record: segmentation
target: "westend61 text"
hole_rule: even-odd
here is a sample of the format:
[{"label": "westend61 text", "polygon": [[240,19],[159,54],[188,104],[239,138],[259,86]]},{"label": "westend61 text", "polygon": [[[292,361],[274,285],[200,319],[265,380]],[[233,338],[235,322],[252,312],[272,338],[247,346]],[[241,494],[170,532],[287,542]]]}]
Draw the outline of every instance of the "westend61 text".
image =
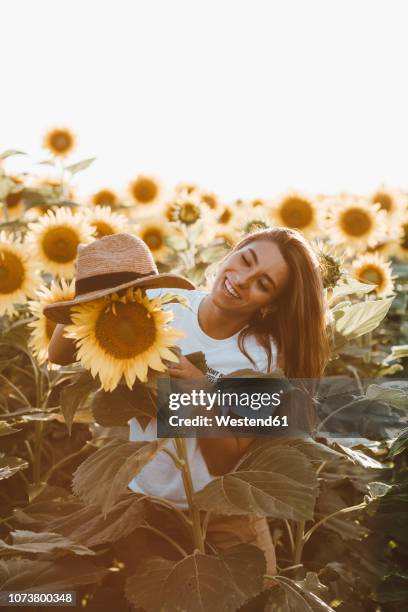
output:
[{"label": "westend61 text", "polygon": [[170,426],[177,427],[211,427],[214,425],[220,427],[288,427],[288,419],[286,415],[282,416],[273,416],[271,415],[263,418],[245,417],[236,418],[229,415],[216,415],[213,417],[198,415],[188,418],[171,415],[168,420]]},{"label": "westend61 text", "polygon": [[181,407],[194,406],[200,406],[210,411],[214,406],[223,407],[229,407],[238,406],[251,408],[253,410],[258,410],[263,407],[276,407],[280,405],[281,401],[280,395],[283,391],[272,393],[262,392],[264,393],[230,392],[219,391],[209,393],[202,390],[190,390],[192,391],[181,393],[170,393],[168,407],[172,410],[177,410]]}]

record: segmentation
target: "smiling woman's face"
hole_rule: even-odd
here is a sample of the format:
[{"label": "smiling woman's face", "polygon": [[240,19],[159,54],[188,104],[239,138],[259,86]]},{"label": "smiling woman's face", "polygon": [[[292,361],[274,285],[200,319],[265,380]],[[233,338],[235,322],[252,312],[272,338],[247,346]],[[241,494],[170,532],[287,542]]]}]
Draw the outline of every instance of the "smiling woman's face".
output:
[{"label": "smiling woman's face", "polygon": [[281,293],[289,279],[289,268],[277,245],[270,241],[260,240],[249,243],[227,257],[220,268],[215,279],[210,295],[213,302],[218,307],[239,315],[247,315],[249,319],[256,311],[272,303]]}]

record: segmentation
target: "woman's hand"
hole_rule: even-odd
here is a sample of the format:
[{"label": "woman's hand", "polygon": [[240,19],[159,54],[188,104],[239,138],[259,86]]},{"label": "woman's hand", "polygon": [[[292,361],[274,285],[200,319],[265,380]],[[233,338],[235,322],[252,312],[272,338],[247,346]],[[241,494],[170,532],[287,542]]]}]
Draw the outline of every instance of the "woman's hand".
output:
[{"label": "woman's hand", "polygon": [[67,365],[73,363],[76,359],[76,346],[75,341],[64,336],[65,326],[62,324],[57,324],[52,335],[48,348],[48,357],[51,362],[61,365]]},{"label": "woman's hand", "polygon": [[205,374],[198,368],[191,363],[187,358],[180,354],[180,359],[179,363],[169,365],[169,372],[170,376],[177,378],[192,378],[192,379],[205,377]]}]

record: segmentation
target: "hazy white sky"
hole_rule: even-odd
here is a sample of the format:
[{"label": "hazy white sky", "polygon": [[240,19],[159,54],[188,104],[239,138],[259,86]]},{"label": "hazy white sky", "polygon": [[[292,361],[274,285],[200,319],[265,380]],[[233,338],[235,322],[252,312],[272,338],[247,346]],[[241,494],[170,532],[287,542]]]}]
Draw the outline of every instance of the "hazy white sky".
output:
[{"label": "hazy white sky", "polygon": [[274,195],[291,187],[312,191],[369,191],[382,182],[408,189],[407,1],[401,0],[38,0],[2,0],[0,148],[18,148],[29,152],[33,159],[8,163],[11,170],[26,168],[45,157],[40,147],[44,132],[51,126],[68,125],[78,134],[78,147],[72,161],[96,155],[97,163],[77,178],[80,192],[87,193],[105,185],[120,190],[139,173],[157,174],[170,186],[182,180],[196,181],[228,198]]}]

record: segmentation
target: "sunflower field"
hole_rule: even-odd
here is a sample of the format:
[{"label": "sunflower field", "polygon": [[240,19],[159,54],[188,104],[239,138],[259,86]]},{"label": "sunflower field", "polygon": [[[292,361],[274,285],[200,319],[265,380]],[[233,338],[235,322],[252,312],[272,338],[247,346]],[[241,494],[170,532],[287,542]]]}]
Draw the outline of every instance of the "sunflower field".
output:
[{"label": "sunflower field", "polygon": [[[49,178],[36,176],[35,166],[16,176],[7,170],[10,157],[25,154],[11,149],[0,155],[0,586],[2,591],[50,592],[75,590],[75,609],[110,612],[114,610],[260,612],[369,612],[401,610],[408,601],[408,381],[408,192],[381,186],[373,194],[309,194],[293,191],[271,198],[225,202],[201,185],[185,183],[168,190],[155,176],[137,175],[121,193],[105,185],[88,197],[78,197],[72,184],[95,160],[74,161],[75,136],[66,128],[57,128],[43,138],[48,158],[38,162],[49,169]],[[63,367],[48,362],[48,345],[56,324],[44,317],[43,306],[74,298],[74,267],[78,246],[118,232],[139,236],[148,246],[160,271],[184,275],[200,288],[207,288],[217,263],[244,235],[273,225],[298,229],[309,239],[318,255],[334,326],[330,360],[319,394],[320,426],[309,439],[261,439],[252,445],[231,473],[216,478],[217,497],[207,488],[192,490],[184,439],[175,440],[173,458],[185,478],[190,508],[189,517],[164,498],[135,495],[126,485],[162,449],[163,440],[130,443],[128,422],[133,416],[145,423],[153,417],[156,376],[173,360],[178,331],[171,328],[171,315],[161,309],[167,298],[148,301],[139,290],[79,309],[66,332],[78,345],[77,362]],[[230,516],[238,512],[228,492],[246,472],[238,514],[257,512],[266,516],[277,554],[277,575],[267,576],[262,550],[242,544],[220,554],[207,542],[206,527],[212,511]],[[142,331],[143,341],[133,353],[107,351],[116,315],[127,311]],[[148,518],[155,514],[182,526],[185,536],[177,541]],[[137,548],[150,537],[152,556],[140,562]],[[168,555],[162,558],[154,552],[156,539],[165,541]],[[330,421],[342,437],[330,437],[321,425]],[[193,354],[190,359],[205,372],[203,354]],[[102,337],[89,331],[104,320],[106,332]],[[29,609],[40,610],[40,598]]]}]

